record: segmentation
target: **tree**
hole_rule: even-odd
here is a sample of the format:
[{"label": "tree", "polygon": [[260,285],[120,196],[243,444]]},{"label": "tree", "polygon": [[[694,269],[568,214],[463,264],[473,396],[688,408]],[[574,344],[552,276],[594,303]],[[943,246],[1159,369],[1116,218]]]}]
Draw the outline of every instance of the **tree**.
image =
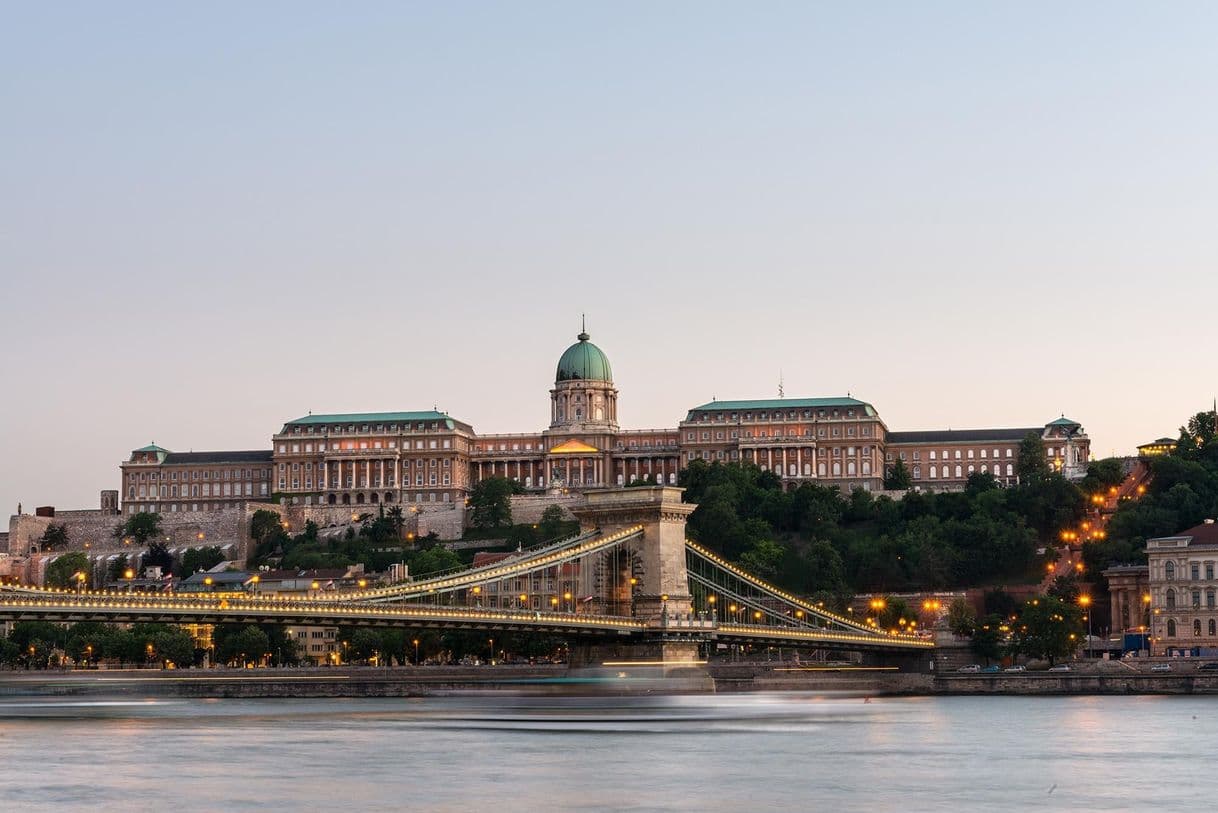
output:
[{"label": "tree", "polygon": [[1046,477],[1048,473],[1047,460],[1045,455],[1043,442],[1037,433],[1028,433],[1021,441],[1017,451],[1016,472],[1020,484],[1030,484]]},{"label": "tree", "polygon": [[234,625],[221,625],[216,628],[214,636],[216,659],[221,663],[241,665],[260,662],[265,654],[271,652],[269,636],[257,626],[251,625],[234,629]]},{"label": "tree", "polygon": [[460,557],[452,551],[442,546],[437,545],[418,552],[412,559],[410,563],[411,574],[416,577],[450,571],[461,567],[462,563]]},{"label": "tree", "polygon": [[877,624],[881,629],[892,630],[890,629],[904,630],[910,620],[916,620],[916,615],[904,599],[890,597],[884,600],[884,606],[877,618]]},{"label": "tree", "polygon": [[1012,650],[1034,658],[1045,658],[1052,665],[1058,659],[1072,654],[1080,644],[1082,628],[1080,609],[1053,596],[1042,596],[1026,602],[1018,620],[1013,627]]},{"label": "tree", "polygon": [[256,510],[251,519],[250,538],[257,543],[263,542],[273,535],[277,535],[283,533],[282,518],[277,512],[265,509]]},{"label": "tree", "polygon": [[154,541],[149,544],[148,550],[141,557],[141,570],[145,571],[151,567],[160,567],[163,575],[173,573],[174,561],[166,543],[159,541]]},{"label": "tree", "polygon": [[225,561],[225,557],[219,545],[201,548],[191,548],[184,552],[182,556],[179,578],[184,579],[188,578],[195,572],[208,570]]},{"label": "tree", "polygon": [[971,604],[965,598],[956,598],[948,607],[948,625],[951,632],[958,637],[968,637],[974,634],[977,620],[976,613]]},{"label": "tree", "polygon": [[[74,588],[83,585],[89,585],[92,579],[91,566],[87,555],[80,551],[74,551],[58,557],[49,564],[46,570],[44,582],[48,587],[66,588],[70,587]],[[85,579],[81,580],[77,574],[84,574]]]},{"label": "tree", "polygon": [[785,549],[780,545],[769,539],[757,539],[752,545],[740,558],[741,567],[763,580],[774,581],[780,572],[780,567],[785,554]]},{"label": "tree", "polygon": [[897,490],[904,491],[909,490],[912,486],[912,476],[903,459],[899,457],[892,466],[888,467],[885,473],[884,482],[884,488],[887,490]]},{"label": "tree", "polygon": [[132,538],[137,545],[143,546],[151,539],[162,535],[161,518],[160,513],[150,512],[139,512],[129,516],[127,520],[116,527],[113,534],[117,538]]},{"label": "tree", "polygon": [[543,538],[549,540],[557,537],[563,532],[563,527],[566,523],[562,507],[558,505],[550,505],[545,508],[542,514],[539,525],[539,530]]},{"label": "tree", "polygon": [[978,657],[984,659],[987,664],[992,660],[998,659],[1001,655],[1004,632],[1003,631],[1003,618],[992,614],[987,616],[975,627],[970,644],[971,651]]},{"label": "tree", "polygon": [[504,477],[495,476],[480,481],[471,489],[469,501],[472,513],[471,524],[475,527],[483,529],[504,527],[512,524],[511,495],[518,493],[522,493],[523,489],[517,482]]},{"label": "tree", "polygon": [[127,577],[126,573],[129,568],[131,568],[134,576],[134,568],[131,567],[127,554],[124,553],[117,556],[111,561],[107,567],[106,578],[108,582],[116,582]]},{"label": "tree", "polygon": [[50,523],[39,540],[40,549],[44,551],[66,550],[69,544],[69,536],[66,524],[60,524]]}]

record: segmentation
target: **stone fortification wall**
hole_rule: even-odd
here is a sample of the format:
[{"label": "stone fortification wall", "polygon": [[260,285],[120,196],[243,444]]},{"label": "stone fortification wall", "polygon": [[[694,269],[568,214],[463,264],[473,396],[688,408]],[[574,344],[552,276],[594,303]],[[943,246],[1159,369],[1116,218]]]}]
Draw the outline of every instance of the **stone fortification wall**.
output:
[{"label": "stone fortification wall", "polygon": [[[379,509],[377,505],[283,505],[271,503],[247,503],[247,511],[250,516],[257,510],[268,510],[276,512],[288,522],[291,533],[299,533],[307,521],[312,521],[322,528],[349,525],[362,514],[376,514]],[[464,529],[466,512],[463,504],[451,503],[403,505],[407,531],[423,536],[435,530],[441,539],[460,539]],[[248,535],[248,520],[245,528]]]},{"label": "stone fortification wall", "polygon": [[551,495],[544,495],[515,495],[511,497],[512,521],[517,524],[534,523],[540,522],[545,509],[551,505],[557,505],[563,509],[563,520],[575,520],[571,508],[580,504],[583,500],[582,496],[575,494],[559,494]]},{"label": "stone fortification wall", "polygon": [[[114,528],[126,517],[98,510],[57,512],[54,518],[41,517],[25,514],[10,516],[7,551],[15,555],[27,555],[51,523],[66,525],[69,538],[69,550],[114,550],[132,547],[113,537]],[[248,542],[249,517],[253,511],[248,507],[227,510],[199,512],[173,512],[162,514],[162,528],[170,546],[225,544],[235,542],[240,543],[243,553]]]}]

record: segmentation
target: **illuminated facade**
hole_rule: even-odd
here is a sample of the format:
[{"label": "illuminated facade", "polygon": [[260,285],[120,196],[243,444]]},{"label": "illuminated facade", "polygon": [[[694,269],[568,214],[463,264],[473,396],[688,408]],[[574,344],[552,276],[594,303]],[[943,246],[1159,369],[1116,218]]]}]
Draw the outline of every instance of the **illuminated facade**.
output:
[{"label": "illuminated facade", "polygon": [[1195,655],[1218,655],[1218,525],[1212,519],[1173,536],[1147,539],[1150,600],[1147,615],[1151,623],[1152,652],[1156,655],[1187,653]]},{"label": "illuminated facade", "polygon": [[154,446],[137,449],[122,467],[124,510],[187,511],[212,510],[277,497],[302,505],[462,504],[475,484],[488,477],[507,477],[534,493],[620,486],[639,481],[675,486],[681,468],[698,459],[710,462],[749,462],[778,475],[789,489],[804,481],[871,490],[882,490],[885,471],[900,459],[910,471],[914,487],[925,490],[958,490],[973,472],[993,474],[1003,485],[1013,483],[1019,443],[1030,433],[1040,437],[1050,464],[1071,478],[1082,477],[1089,459],[1089,440],[1078,422],[1063,418],[1032,428],[890,432],[872,404],[850,397],[714,401],[692,408],[676,428],[622,430],[618,421],[618,395],[608,357],[583,330],[559,358],[549,396],[549,427],[539,432],[478,435],[470,424],[439,411],[312,414],[286,422],[273,436],[270,451],[176,453]]}]

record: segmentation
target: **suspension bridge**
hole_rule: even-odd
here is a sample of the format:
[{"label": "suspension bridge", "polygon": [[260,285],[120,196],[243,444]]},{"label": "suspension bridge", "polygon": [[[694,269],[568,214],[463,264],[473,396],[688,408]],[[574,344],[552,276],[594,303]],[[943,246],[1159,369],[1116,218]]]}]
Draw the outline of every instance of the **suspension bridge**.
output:
[{"label": "suspension bridge", "polygon": [[0,620],[269,624],[388,627],[524,632],[567,636],[572,642],[572,666],[627,661],[654,664],[694,664],[707,644],[747,644],[860,652],[896,658],[930,651],[934,643],[911,634],[894,634],[831,612],[775,587],[685,538],[685,521],[694,506],[680,501],[680,488],[654,487],[589,492],[576,513],[582,532],[575,537],[527,549],[496,562],[398,584],[310,596],[242,594],[147,594],[107,591],[69,591],[7,585],[0,589]]}]

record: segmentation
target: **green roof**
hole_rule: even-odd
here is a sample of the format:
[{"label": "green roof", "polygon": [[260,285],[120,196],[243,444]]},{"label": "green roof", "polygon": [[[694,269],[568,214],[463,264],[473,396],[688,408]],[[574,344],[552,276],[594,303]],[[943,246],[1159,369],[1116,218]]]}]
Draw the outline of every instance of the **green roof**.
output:
[{"label": "green roof", "polygon": [[788,398],[722,401],[714,401],[692,408],[690,413],[713,410],[728,410],[733,411],[802,408],[849,407],[862,407],[867,415],[873,416],[877,414],[871,404],[849,397],[829,397],[827,398]]},{"label": "green roof", "polygon": [[398,423],[443,421],[448,428],[454,428],[453,419],[440,411],[430,411],[329,414],[311,414],[288,422],[288,425],[319,425],[353,423]]},{"label": "green roof", "polygon": [[135,450],[135,452],[150,452],[167,453],[170,451],[154,444],[150,444]]},{"label": "green roof", "polygon": [[1082,426],[1078,422],[1063,416],[1063,417],[1050,422],[1047,426]]},{"label": "green roof", "polygon": [[582,332],[577,336],[578,341],[567,349],[558,360],[555,382],[573,380],[586,380],[612,382],[612,371],[607,357],[600,348],[589,342],[589,334]]}]

